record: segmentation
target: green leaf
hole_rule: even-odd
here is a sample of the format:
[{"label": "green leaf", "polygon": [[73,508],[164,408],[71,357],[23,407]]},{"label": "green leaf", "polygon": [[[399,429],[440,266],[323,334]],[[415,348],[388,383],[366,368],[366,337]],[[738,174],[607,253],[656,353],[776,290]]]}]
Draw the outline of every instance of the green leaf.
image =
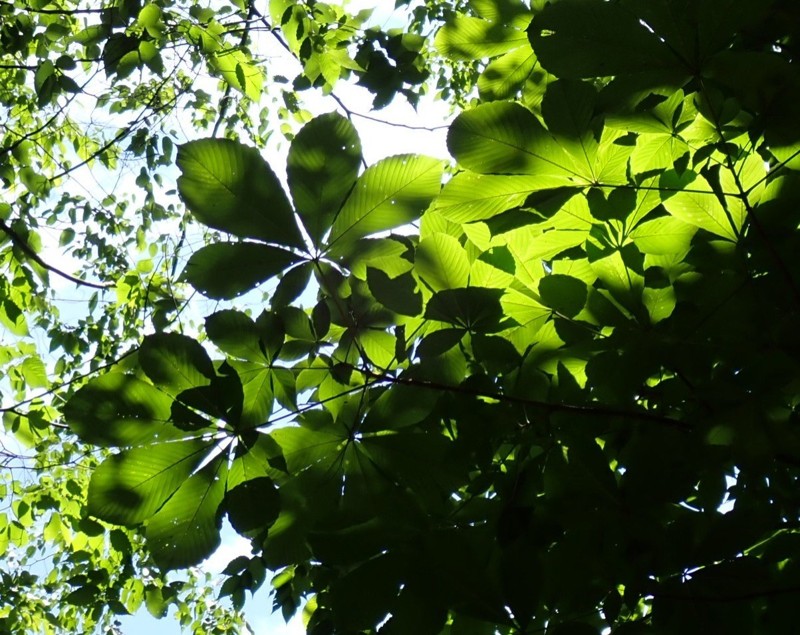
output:
[{"label": "green leaf", "polygon": [[487,333],[496,332],[502,329],[501,323],[503,312],[500,302],[504,290],[474,287],[458,289],[446,289],[435,293],[426,306],[425,317],[429,319],[447,322],[461,327],[469,331]]},{"label": "green leaf", "polygon": [[216,375],[213,365],[205,350],[197,341],[187,336],[175,333],[158,333],[146,337],[140,346],[138,360],[147,377],[156,385],[175,395],[187,389],[208,385]]},{"label": "green leaf", "polygon": [[20,368],[26,383],[33,388],[43,388],[49,385],[46,368],[43,361],[38,357],[29,356],[22,361]]},{"label": "green leaf", "polygon": [[330,113],[315,118],[305,125],[293,140],[288,154],[287,167],[288,183],[298,214],[314,244],[319,247],[357,178],[361,160],[361,144],[356,130],[349,120],[335,113]]},{"label": "green leaf", "polygon": [[147,523],[145,533],[148,547],[158,565],[165,570],[187,567],[198,564],[213,553],[220,544],[221,519],[217,511],[224,498],[227,469],[226,461],[220,458],[211,462],[190,476]]},{"label": "green leaf", "polygon": [[286,246],[303,248],[304,244],[294,219],[293,211],[278,179],[256,149],[234,141],[223,139],[203,139],[180,145],[176,162],[182,174],[178,179],[179,192],[187,206],[199,221],[209,226],[242,237],[256,238]]},{"label": "green leaf", "polygon": [[136,525],[153,516],[190,476],[202,460],[210,446],[208,441],[193,439],[125,450],[108,458],[94,471],[89,485],[88,500],[88,510],[90,514],[108,522],[125,525]]},{"label": "green leaf", "polygon": [[262,93],[264,78],[262,70],[254,63],[250,57],[241,50],[233,49],[227,49],[223,51],[215,52],[207,58],[211,67],[218,72],[226,83],[255,102],[259,101]]},{"label": "green leaf", "polygon": [[490,21],[506,24],[526,26],[530,22],[531,14],[530,10],[522,0],[470,0],[469,4],[470,8],[483,18]]},{"label": "green leaf", "polygon": [[381,270],[368,266],[367,273],[367,281],[370,291],[376,300],[392,311],[402,315],[415,316],[420,314],[422,310],[422,295],[418,292],[416,280],[409,272],[393,278],[391,278]]},{"label": "green leaf", "polygon": [[112,372],[97,377],[81,388],[69,399],[64,408],[64,414],[70,429],[86,442],[103,446],[120,446],[137,445],[149,442],[170,428],[168,424],[172,399],[161,391],[134,376],[118,372]]},{"label": "green leaf", "polygon": [[152,585],[148,585],[145,590],[144,597],[145,605],[149,613],[158,620],[166,616],[169,610],[170,602],[165,599],[160,588]]},{"label": "green leaf", "polygon": [[450,126],[447,141],[449,151],[462,166],[482,174],[530,174],[540,176],[561,177],[563,181],[562,185],[573,185],[572,177],[579,176],[571,166],[572,162],[557,142],[529,110],[517,104],[502,102],[481,105],[458,116]]},{"label": "green leaf", "polygon": [[240,311],[232,310],[223,310],[206,317],[205,322],[206,333],[211,341],[224,352],[232,356],[253,361],[259,360],[268,361],[258,327],[250,317]]},{"label": "green leaf", "polygon": [[308,289],[311,276],[314,271],[314,262],[304,262],[284,272],[281,277],[270,300],[270,304],[273,309],[278,309],[292,303]]},{"label": "green leaf", "polygon": [[245,481],[227,492],[225,496],[224,507],[227,512],[229,520],[234,529],[241,534],[253,531],[263,531],[274,523],[280,512],[280,498],[274,482],[269,477],[260,477]]},{"label": "green leaf", "polygon": [[688,251],[692,239],[698,228],[672,216],[662,217],[641,223],[632,231],[630,235],[639,250],[647,254],[661,255],[682,254]]},{"label": "green leaf", "polygon": [[596,181],[598,176],[593,173],[598,149],[598,143],[590,126],[594,115],[596,92],[589,83],[560,79],[548,84],[541,106],[543,118],[551,134],[557,137],[562,148],[570,154],[579,173],[590,181]]},{"label": "green leaf", "polygon": [[333,224],[328,241],[328,251],[332,254],[343,254],[349,245],[359,238],[378,232],[399,227],[417,219],[427,208],[440,187],[443,165],[442,161],[428,157],[413,155],[398,155],[383,160],[368,168],[359,178]]},{"label": "green leaf", "polygon": [[50,102],[55,85],[56,75],[56,68],[52,61],[46,60],[38,66],[34,76],[34,88],[38,97],[38,103],[40,107]]},{"label": "green leaf", "polygon": [[322,467],[332,464],[346,444],[345,431],[332,427],[326,429],[314,430],[293,427],[276,429],[270,435],[282,449],[289,472],[295,474],[301,472],[312,466],[318,465]]},{"label": "green leaf", "polygon": [[[414,425],[422,421],[431,413],[439,398],[439,393],[429,388],[398,384],[384,391],[370,408],[361,427],[362,432],[368,432],[380,430],[394,430]],[[464,333],[458,332],[459,339]]]},{"label": "green leaf", "polygon": [[[732,217],[723,206],[716,194],[703,176],[687,173],[680,178],[680,185],[684,188],[664,200],[663,205],[672,216],[684,222],[706,230],[714,234],[735,242],[744,221],[742,213]],[[665,185],[671,184],[672,180],[665,177],[661,179]]]},{"label": "green leaf", "polygon": [[539,292],[544,303],[566,317],[573,317],[579,313],[585,305],[587,298],[587,288],[584,282],[571,276],[560,274],[551,274],[541,279],[539,283]]},{"label": "green leaf", "polygon": [[663,288],[656,288],[644,287],[642,294],[642,299],[650,317],[651,322],[655,324],[671,315],[675,308],[677,300],[675,290],[672,286],[667,286]]},{"label": "green leaf", "polygon": [[434,40],[434,44],[441,54],[451,59],[458,60],[474,60],[495,57],[514,49],[526,43],[526,37],[524,32],[517,29],[508,27],[501,23],[495,23],[475,17],[458,15],[439,30]]},{"label": "green leaf", "polygon": [[[391,554],[379,556],[366,562],[335,581],[331,588],[330,602],[336,625],[344,632],[355,632],[372,629],[385,615],[385,608],[397,595],[400,589],[402,578],[398,571],[402,571],[401,562],[395,555]],[[380,600],[365,603],[361,599],[368,596]]]},{"label": "green leaf", "polygon": [[280,248],[253,242],[238,242],[236,243],[219,243],[204,246],[191,256],[181,277],[208,297],[218,299],[230,299],[249,291],[300,261],[301,258],[290,252]]},{"label": "green leaf", "polygon": [[562,176],[544,175],[487,175],[463,172],[456,175],[446,183],[434,204],[434,210],[449,220],[456,223],[466,223],[493,218],[502,212],[522,205],[529,196],[535,192],[562,187],[568,183]]},{"label": "green leaf", "polygon": [[272,410],[274,399],[273,374],[266,362],[232,360],[230,364],[237,373],[242,386],[242,410],[239,423],[239,428],[250,428],[266,424]]},{"label": "green leaf", "polygon": [[123,78],[131,73],[135,67],[138,60],[138,53],[139,39],[122,33],[115,33],[109,36],[103,49],[102,56],[105,72],[108,77],[115,73],[118,78]]},{"label": "green leaf", "polygon": [[452,289],[467,286],[469,278],[470,264],[465,250],[460,244],[456,238],[442,233],[435,233],[421,240],[415,252],[414,270],[433,290]]},{"label": "green leaf", "polygon": [[538,62],[529,44],[526,42],[517,48],[490,62],[481,74],[477,83],[480,97],[485,102],[511,98],[532,75],[538,66]]},{"label": "green leaf", "polygon": [[671,48],[641,21],[634,11],[620,3],[577,0],[562,0],[547,6],[535,16],[527,32],[536,55],[547,70],[561,78],[588,78],[647,72],[679,71],[683,69],[681,62],[672,52]]},{"label": "green leaf", "polygon": [[369,329],[359,334],[359,340],[364,352],[372,364],[378,368],[383,369],[389,369],[396,361],[396,337],[390,333],[383,330]]}]

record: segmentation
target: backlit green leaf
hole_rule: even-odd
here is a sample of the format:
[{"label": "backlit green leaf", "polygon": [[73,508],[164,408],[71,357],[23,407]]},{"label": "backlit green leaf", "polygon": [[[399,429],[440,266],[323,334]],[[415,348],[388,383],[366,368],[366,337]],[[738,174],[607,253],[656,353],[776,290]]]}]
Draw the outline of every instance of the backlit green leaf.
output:
[{"label": "backlit green leaf", "polygon": [[237,243],[221,243],[206,245],[191,256],[182,275],[190,284],[209,297],[217,299],[229,299],[247,292],[300,261],[299,257],[288,251],[280,248],[253,242],[239,242]]},{"label": "backlit green leaf", "polygon": [[115,372],[101,375],[84,386],[71,397],[64,408],[65,417],[71,430],[87,442],[99,445],[118,446],[136,445],[150,441],[168,430],[171,400],[166,394],[148,383],[128,374]]},{"label": "backlit green leaf", "polygon": [[470,266],[466,252],[456,239],[446,234],[436,233],[422,240],[418,246],[415,255],[414,269],[418,276],[434,290],[451,289],[468,286]]},{"label": "backlit green leaf", "polygon": [[400,155],[385,159],[367,169],[359,178],[334,222],[328,240],[328,251],[334,254],[344,253],[349,245],[357,239],[377,232],[395,228],[416,220],[428,206],[439,190],[443,165],[440,160],[416,155]]},{"label": "backlit green leaf", "polygon": [[166,570],[185,567],[198,564],[213,553],[220,543],[221,520],[217,510],[224,499],[227,465],[223,459],[216,459],[191,475],[147,523],[145,533],[148,546],[160,567]]},{"label": "backlit green leaf", "polygon": [[498,56],[525,43],[526,37],[524,32],[514,28],[510,28],[502,24],[468,16],[457,16],[454,20],[440,29],[435,38],[435,46],[444,55],[452,59],[463,60],[472,60]]},{"label": "backlit green leaf", "polygon": [[216,375],[212,362],[203,348],[196,340],[177,333],[158,333],[146,337],[139,348],[139,363],[144,371],[154,384],[175,395],[185,390],[206,385]]},{"label": "backlit green leaf", "polygon": [[356,129],[347,119],[334,112],[315,118],[304,126],[293,140],[289,151],[287,163],[288,183],[297,211],[314,244],[319,246],[357,178],[361,160],[361,145]]},{"label": "backlit green leaf", "polygon": [[256,238],[286,246],[303,247],[304,243],[296,226],[292,209],[280,183],[274,173],[255,148],[225,139],[203,139],[180,145],[176,162],[182,174],[178,179],[179,192],[187,206],[199,221],[214,228],[242,237]]},{"label": "backlit green leaf", "polygon": [[461,165],[475,172],[483,174],[530,174],[564,178],[564,185],[572,184],[571,178],[579,176],[572,167],[572,162],[554,138],[544,128],[530,111],[517,104],[500,102],[481,105],[458,116],[450,126],[447,141],[450,152]]},{"label": "backlit green leaf", "polygon": [[189,477],[203,459],[210,443],[195,439],[125,450],[106,459],[93,473],[89,488],[88,501],[89,512],[100,519],[118,524],[133,525],[141,523],[155,514]]}]

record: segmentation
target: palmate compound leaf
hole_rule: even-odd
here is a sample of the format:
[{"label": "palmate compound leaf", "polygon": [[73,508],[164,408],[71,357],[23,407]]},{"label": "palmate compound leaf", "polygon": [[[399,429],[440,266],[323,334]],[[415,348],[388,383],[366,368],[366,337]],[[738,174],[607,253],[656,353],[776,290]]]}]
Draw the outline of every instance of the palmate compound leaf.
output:
[{"label": "palmate compound leaf", "polygon": [[182,277],[206,296],[216,299],[230,299],[251,290],[301,260],[298,256],[281,248],[254,242],[234,242],[206,245],[190,256]]},{"label": "palmate compound leaf", "polygon": [[313,243],[319,247],[324,236],[357,178],[361,159],[361,144],[356,130],[349,120],[336,113],[329,113],[315,118],[302,127],[291,144],[287,161],[288,184],[297,211]]},{"label": "palmate compound leaf", "polygon": [[189,209],[199,221],[211,227],[225,231],[240,237],[253,238],[292,247],[304,248],[304,242],[295,222],[293,210],[277,177],[255,148],[231,140],[214,138],[193,141],[178,147],[177,164],[182,173],[178,180],[179,193]]},{"label": "palmate compound leaf", "polygon": [[440,188],[443,166],[443,161],[429,157],[417,155],[398,155],[387,158],[368,168],[359,178],[334,221],[328,241],[328,253],[335,256],[345,254],[349,246],[359,238],[378,232],[402,226],[418,218],[428,207]]}]

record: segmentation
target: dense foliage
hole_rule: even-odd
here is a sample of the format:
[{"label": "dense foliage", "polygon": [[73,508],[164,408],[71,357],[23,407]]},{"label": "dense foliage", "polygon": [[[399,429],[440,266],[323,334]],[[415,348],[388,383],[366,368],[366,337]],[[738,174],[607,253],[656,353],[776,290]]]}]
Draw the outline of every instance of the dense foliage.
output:
[{"label": "dense foliage", "polygon": [[[98,13],[96,31],[80,10],[2,6],[3,41],[18,42],[3,108],[23,108],[29,133],[8,133],[4,179],[23,186],[0,227],[10,242],[3,254],[16,282],[5,285],[2,322],[20,337],[6,362],[18,372],[20,407],[6,408],[13,432],[39,436],[38,456],[72,457],[94,447],[91,475],[71,472],[60,494],[18,492],[6,540],[57,504],[43,497],[74,501],[70,530],[111,550],[87,555],[54,530],[43,538],[72,549],[49,584],[65,580],[83,620],[132,609],[144,595],[141,566],[167,571],[198,565],[218,547],[223,517],[252,544],[252,554],[231,561],[221,591],[237,606],[273,572],[274,604],[287,618],[303,606],[309,634],[513,634],[790,633],[800,584],[800,365],[800,233],[800,75],[797,62],[800,10],[791,0],[481,0],[411,7],[406,31],[382,30],[327,4],[272,1],[263,16],[256,3],[235,2],[227,20],[196,6],[121,3]],[[139,108],[139,123],[172,108],[189,113],[198,132],[174,149],[169,132],[140,125],[124,129],[132,153],[144,156],[140,216],[53,192],[68,160],[94,138],[48,108],[66,95],[91,96],[68,75],[79,56],[116,80],[101,102]],[[348,109],[312,116],[298,106],[298,95],[315,87],[329,93],[348,76],[373,92],[376,107],[430,89],[460,108],[446,137],[453,164],[422,155],[396,155],[365,167],[357,128]],[[72,334],[85,348],[67,349],[45,295],[46,272],[29,239],[50,204],[52,223],[67,223],[71,210],[88,209],[78,255],[103,282],[117,280],[117,300]],[[262,154],[271,111],[252,114],[254,104],[277,85],[253,52],[256,27],[277,38],[300,62],[277,112],[289,137],[285,186]],[[117,278],[126,240],[145,245],[180,208],[158,206],[151,181],[174,161],[188,234],[209,228],[188,257],[168,247],[163,260]],[[55,371],[74,373],[58,398],[27,401],[26,387],[49,387],[43,362],[24,337],[28,315],[64,350]],[[220,303],[196,332],[179,320],[191,288]],[[190,82],[188,70],[203,67],[223,81],[219,103]],[[90,146],[92,159],[112,165],[120,138]],[[73,568],[125,558],[97,580]],[[57,60],[36,38],[68,43]],[[168,590],[166,579],[148,570],[147,589]],[[35,144],[36,169],[21,147]],[[146,319],[153,334],[135,337]],[[43,134],[55,121],[64,134]],[[294,135],[291,114],[304,124]]]}]

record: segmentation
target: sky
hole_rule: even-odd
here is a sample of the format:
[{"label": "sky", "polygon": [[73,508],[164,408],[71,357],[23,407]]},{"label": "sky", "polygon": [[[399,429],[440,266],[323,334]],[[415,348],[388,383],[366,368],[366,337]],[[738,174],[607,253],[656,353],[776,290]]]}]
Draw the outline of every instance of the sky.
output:
[{"label": "sky", "polygon": [[[389,155],[409,153],[423,154],[444,159],[450,158],[446,147],[446,124],[451,116],[447,104],[434,102],[431,97],[423,97],[416,111],[405,100],[399,100],[380,111],[371,112],[372,95],[367,91],[353,85],[341,84],[336,86],[336,94],[351,112],[369,116],[353,116],[353,123],[360,134],[365,161],[370,165]],[[245,609],[247,619],[255,635],[299,635],[305,632],[298,614],[287,626],[279,614],[272,614],[272,603],[269,595],[271,575],[255,597],[248,599]],[[120,618],[123,634],[176,635],[182,632],[176,622],[168,619],[156,620],[143,609],[134,616]],[[230,560],[238,555],[249,554],[249,544],[228,527],[223,530],[223,544],[201,567],[206,571],[219,573]],[[374,9],[372,22],[385,27],[403,24],[402,14],[394,9],[394,0],[355,0],[348,3],[348,8],[354,13],[366,8]],[[66,271],[77,270],[79,263],[65,256],[57,244],[58,232],[44,238],[43,260]],[[304,107],[316,115],[340,109],[334,100],[317,93],[304,94]],[[285,182],[285,167],[287,146],[283,143],[283,148],[268,147],[265,157],[279,177]],[[51,281],[68,303],[82,297],[83,290],[75,288],[68,282],[54,276]],[[297,64],[294,60],[286,58],[282,50],[277,48],[274,56],[270,56],[268,75],[281,74],[281,65]],[[85,173],[82,187],[93,188],[94,175]],[[76,311],[65,304],[63,311],[65,318]],[[192,139],[192,132],[182,129],[188,139]],[[165,190],[170,188],[169,179],[165,178]],[[135,179],[135,174],[125,178]],[[126,186],[118,183],[114,187]]]}]

